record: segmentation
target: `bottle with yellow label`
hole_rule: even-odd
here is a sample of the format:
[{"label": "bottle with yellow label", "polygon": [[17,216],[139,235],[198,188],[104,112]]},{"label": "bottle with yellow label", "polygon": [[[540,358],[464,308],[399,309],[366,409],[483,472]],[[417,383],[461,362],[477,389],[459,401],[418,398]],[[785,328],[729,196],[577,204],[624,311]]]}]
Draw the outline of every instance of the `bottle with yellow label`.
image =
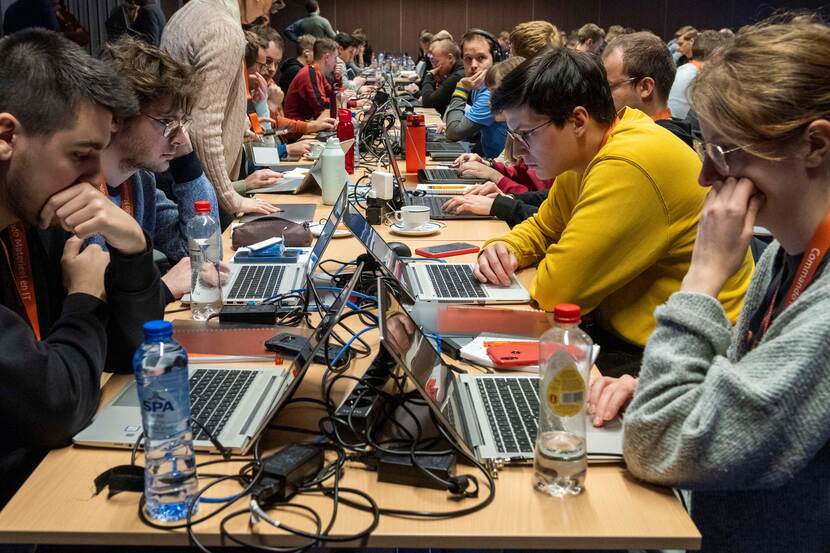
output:
[{"label": "bottle with yellow label", "polygon": [[559,497],[578,494],[583,491],[587,467],[586,444],[586,405],[593,342],[589,336],[578,327],[581,315],[579,306],[570,304],[558,304],[554,311],[554,326],[541,337],[539,357],[540,379],[539,401],[540,409],[538,430],[535,447],[534,466],[534,485],[537,490]]}]

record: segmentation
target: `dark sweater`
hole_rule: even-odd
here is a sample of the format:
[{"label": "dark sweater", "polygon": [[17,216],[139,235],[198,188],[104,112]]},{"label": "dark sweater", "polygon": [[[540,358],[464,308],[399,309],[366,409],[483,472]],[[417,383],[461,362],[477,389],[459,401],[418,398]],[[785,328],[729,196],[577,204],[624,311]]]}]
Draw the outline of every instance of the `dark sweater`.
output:
[{"label": "dark sweater", "polygon": [[158,46],[160,43],[163,30],[166,24],[166,18],[158,3],[152,2],[140,8],[138,15],[133,25],[134,32],[149,43]]},{"label": "dark sweater", "polygon": [[444,80],[440,85],[437,85],[434,77],[431,73],[427,72],[422,84],[420,91],[422,107],[433,108],[443,117],[445,111],[450,102],[453,93],[458,82],[464,75],[464,68],[462,63],[458,62],[454,67],[452,71]]},{"label": "dark sweater", "polygon": [[278,82],[279,86],[284,93],[288,91],[291,83],[297,74],[304,66],[295,58],[289,58],[281,64]]},{"label": "dark sweater", "polygon": [[19,0],[8,7],[4,16],[3,33],[7,35],[25,29],[38,27],[56,31],[60,31],[60,28],[54,8],[49,0]]},{"label": "dark sweater", "polygon": [[137,256],[127,257],[110,250],[111,260],[106,272],[106,302],[85,294],[67,295],[62,283],[60,261],[68,234],[60,229],[31,229],[27,232],[42,341],[37,342],[30,326],[18,313],[23,310],[6,257],[0,256],[0,416],[4,423],[0,429],[0,507],[4,505],[48,450],[69,444],[72,437],[88,423],[97,408],[100,395],[100,378],[103,371],[131,372],[131,356],[143,339],[142,323],[164,317],[159,277],[152,258],[152,248]]}]

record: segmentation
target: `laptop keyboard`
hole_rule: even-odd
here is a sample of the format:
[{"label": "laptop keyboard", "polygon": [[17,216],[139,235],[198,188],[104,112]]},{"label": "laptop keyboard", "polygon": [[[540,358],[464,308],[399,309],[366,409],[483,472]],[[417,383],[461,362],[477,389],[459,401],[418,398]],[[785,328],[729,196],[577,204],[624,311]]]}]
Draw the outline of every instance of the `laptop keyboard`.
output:
[{"label": "laptop keyboard", "polygon": [[427,264],[425,267],[437,295],[443,298],[486,298],[487,296],[478,280],[474,276],[470,265],[455,265]]},{"label": "laptop keyboard", "polygon": [[277,295],[285,269],[285,265],[242,265],[237,277],[228,294],[228,299],[233,300],[258,299],[267,298]]},{"label": "laptop keyboard", "polygon": [[448,215],[442,211],[443,205],[448,199],[448,198],[435,195],[424,195],[414,196],[414,195],[410,197],[410,203],[413,205],[425,205],[430,207],[431,213],[432,216],[439,215]]},{"label": "laptop keyboard", "polygon": [[456,180],[460,178],[458,174],[455,170],[451,169],[425,169],[425,174],[429,180]]},{"label": "laptop keyboard", "polygon": [[457,143],[436,141],[428,141],[426,147],[428,153],[435,152],[442,152],[462,154],[466,152],[463,146]]},{"label": "laptop keyboard", "polygon": [[529,378],[477,378],[476,382],[485,406],[486,414],[494,434],[497,448],[500,453],[521,452],[532,452],[538,427],[539,404],[538,393],[538,380]]},{"label": "laptop keyboard", "polygon": [[[215,438],[219,436],[230,417],[255,378],[257,373],[252,371],[240,370],[206,369],[197,369],[190,378],[191,416],[205,426]],[[196,425],[193,425],[194,440],[209,440],[207,433]]]}]

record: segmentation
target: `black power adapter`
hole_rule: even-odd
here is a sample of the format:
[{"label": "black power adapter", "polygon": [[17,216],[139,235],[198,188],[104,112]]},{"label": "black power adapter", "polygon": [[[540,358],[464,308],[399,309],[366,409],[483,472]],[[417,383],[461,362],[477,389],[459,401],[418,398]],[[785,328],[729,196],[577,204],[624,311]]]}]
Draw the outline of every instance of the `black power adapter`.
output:
[{"label": "black power adapter", "polygon": [[297,307],[273,304],[251,304],[247,305],[227,305],[223,306],[219,314],[219,322],[249,323],[253,324],[276,325],[279,316],[293,311]]},{"label": "black power adapter", "polygon": [[262,504],[283,502],[287,501],[297,493],[298,489],[316,477],[324,467],[324,450],[313,445],[303,444],[291,444],[271,456],[262,459],[262,473],[259,480],[252,489],[252,495]]},{"label": "black power adapter", "polygon": [[376,452],[376,468],[378,475],[378,481],[383,482],[402,484],[410,486],[423,487],[442,490],[448,486],[424,473],[424,468],[444,482],[451,482],[454,477],[456,466],[456,454],[438,455],[417,455],[416,459],[419,466],[414,465],[410,456],[406,454],[388,454]]}]

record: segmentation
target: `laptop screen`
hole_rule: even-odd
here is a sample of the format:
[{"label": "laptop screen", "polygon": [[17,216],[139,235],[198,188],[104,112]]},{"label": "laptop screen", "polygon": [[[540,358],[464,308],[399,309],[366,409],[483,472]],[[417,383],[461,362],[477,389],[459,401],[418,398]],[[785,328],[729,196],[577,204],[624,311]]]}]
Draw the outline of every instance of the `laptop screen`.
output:
[{"label": "laptop screen", "polygon": [[347,285],[340,292],[314,331],[308,338],[306,344],[293,360],[289,375],[286,383],[288,387],[287,392],[280,404],[284,403],[294,392],[311,363],[316,351],[326,340],[340,317],[347,302],[360,278],[361,267],[358,267]]},{"label": "laptop screen", "polygon": [[402,305],[397,300],[391,290],[388,283],[379,279],[378,286],[378,306],[380,331],[382,342],[391,355],[398,361],[436,416],[470,455],[474,455],[462,411],[459,384],[453,372],[444,362],[432,342],[424,334]]},{"label": "laptop screen", "polygon": [[344,186],[340,195],[336,201],[328,218],[322,229],[318,238],[310,254],[309,260],[306,266],[306,275],[309,280],[316,269],[337,227],[340,223],[348,204],[348,186]]},{"label": "laptop screen", "polygon": [[343,220],[346,226],[364,246],[368,252],[388,275],[399,282],[402,288],[409,297],[410,301],[414,302],[414,293],[410,288],[404,274],[405,270],[405,264],[383,239],[361,213],[351,206],[343,213]]}]

